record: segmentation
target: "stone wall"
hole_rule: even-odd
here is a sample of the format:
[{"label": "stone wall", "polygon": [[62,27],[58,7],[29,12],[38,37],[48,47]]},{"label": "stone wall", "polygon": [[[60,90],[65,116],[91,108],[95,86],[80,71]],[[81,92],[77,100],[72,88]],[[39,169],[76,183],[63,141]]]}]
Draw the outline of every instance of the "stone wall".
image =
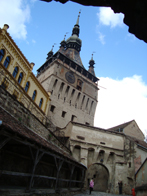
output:
[{"label": "stone wall", "polygon": [[18,120],[27,126],[32,130],[45,139],[48,140],[52,141],[55,145],[62,146],[62,148],[68,152],[70,152],[70,150],[61,142],[59,140],[54,134],[53,132],[57,129],[56,128],[46,116],[42,116],[41,121],[39,120],[40,114],[39,112],[38,114],[38,118],[34,115],[26,108],[19,102],[8,92],[0,86],[0,106],[2,107],[6,110],[13,116]]}]

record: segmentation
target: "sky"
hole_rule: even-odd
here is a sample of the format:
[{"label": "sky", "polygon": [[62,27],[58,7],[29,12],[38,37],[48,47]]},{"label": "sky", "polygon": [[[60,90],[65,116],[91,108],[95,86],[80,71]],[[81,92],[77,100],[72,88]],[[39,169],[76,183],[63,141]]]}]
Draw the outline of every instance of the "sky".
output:
[{"label": "sky", "polygon": [[147,134],[147,74],[147,44],[143,41],[138,39],[132,34],[128,33],[128,27],[123,22],[123,14],[114,14],[110,8],[87,6],[83,6],[79,4],[71,2],[64,4],[53,1],[49,3],[37,0],[0,0],[0,27],[2,28],[4,24],[8,24],[9,28],[8,31],[13,39],[29,62],[34,62],[35,64],[33,71],[35,75],[37,74],[36,70],[46,61],[47,54],[54,44],[53,53],[57,52],[60,46],[60,42],[64,39],[64,35],[66,34],[66,39],[70,37],[74,26],[76,22],[79,11],[81,10],[80,19],[80,33],[79,37],[82,41],[82,46],[80,54],[85,69],[88,69],[89,64],[88,64],[92,54],[95,62],[95,75],[100,79],[98,83],[99,90],[98,93],[98,104],[96,110],[94,125],[97,127],[106,128],[106,129],[132,120],[135,120],[139,127],[146,136]]}]

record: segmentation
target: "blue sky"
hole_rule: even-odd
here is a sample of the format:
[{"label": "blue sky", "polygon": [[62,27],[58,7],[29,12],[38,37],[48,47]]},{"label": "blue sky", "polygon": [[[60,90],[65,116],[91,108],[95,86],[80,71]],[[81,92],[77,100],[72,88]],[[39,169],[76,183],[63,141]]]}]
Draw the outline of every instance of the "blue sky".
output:
[{"label": "blue sky", "polygon": [[80,38],[82,41],[82,46],[80,54],[84,67],[88,70],[88,63],[91,57],[91,55],[94,51],[95,69],[96,77],[100,78],[98,97],[98,105],[95,120],[95,126],[107,128],[135,119],[138,125],[143,132],[147,135],[147,123],[146,119],[147,113],[147,54],[147,44],[128,32],[128,27],[123,22],[123,14],[114,14],[110,8],[88,7],[78,4],[70,2],[63,4],[56,2],[47,3],[37,0],[1,0],[0,15],[0,27],[2,28],[4,24],[9,24],[9,29],[8,31],[29,62],[34,62],[35,64],[33,71],[35,75],[37,70],[45,61],[48,53],[51,49],[53,44],[55,43],[53,51],[55,52],[59,49],[60,43],[63,39],[65,34],[67,33],[66,39],[71,35],[72,29],[76,22],[79,10],[81,10],[80,21]]}]

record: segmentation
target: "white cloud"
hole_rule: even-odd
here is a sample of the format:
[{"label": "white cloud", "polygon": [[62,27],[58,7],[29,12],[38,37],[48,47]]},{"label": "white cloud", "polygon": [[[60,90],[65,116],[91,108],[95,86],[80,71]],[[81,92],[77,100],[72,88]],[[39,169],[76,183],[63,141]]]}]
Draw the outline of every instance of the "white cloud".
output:
[{"label": "white cloud", "polygon": [[32,38],[32,43],[36,44],[35,43],[37,42],[33,39]]},{"label": "white cloud", "polygon": [[101,88],[98,94],[98,104],[95,117],[95,126],[103,128],[108,128],[133,120],[135,120],[138,125],[145,135],[147,135],[147,123],[146,119],[147,113],[147,86],[143,81],[141,76],[134,75],[133,77],[127,77],[121,80],[116,80],[106,77],[108,78],[100,78],[99,85],[106,88],[107,89]]},{"label": "white cloud", "polygon": [[100,11],[101,12],[97,13],[97,15],[99,19],[100,24],[108,26],[111,26],[112,28],[117,26],[121,26],[123,25],[123,21],[124,15],[120,13],[121,14],[115,14],[111,8],[101,7],[100,6]]},{"label": "white cloud", "polygon": [[30,18],[30,9],[28,4],[26,2],[28,1],[18,0],[1,0],[0,5],[0,18],[1,18],[0,22],[0,26],[3,27],[4,24],[8,24],[10,28],[8,30],[13,38],[24,39],[26,39],[27,32],[26,27],[26,23],[29,22]]},{"label": "white cloud", "polygon": [[101,42],[104,46],[105,42],[105,38],[104,40],[105,37],[106,36],[99,31],[97,31],[100,43]]}]

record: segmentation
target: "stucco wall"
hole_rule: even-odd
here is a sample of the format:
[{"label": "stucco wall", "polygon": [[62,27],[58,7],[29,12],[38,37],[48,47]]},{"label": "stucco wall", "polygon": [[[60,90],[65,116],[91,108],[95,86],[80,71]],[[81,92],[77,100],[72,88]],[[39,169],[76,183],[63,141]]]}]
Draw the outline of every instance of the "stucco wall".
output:
[{"label": "stucco wall", "polygon": [[90,131],[88,127],[73,126],[72,129],[72,133],[70,137],[72,141],[73,140],[81,141],[82,140],[78,139],[78,136],[86,138],[83,140],[87,143],[96,145],[100,145],[105,147],[106,146],[110,148],[119,150],[123,150],[124,144],[124,142],[123,137],[121,137],[117,135],[109,133],[105,131],[98,131],[94,129]]},{"label": "stucco wall", "polygon": [[[70,137],[70,147],[74,157],[86,166],[87,166],[86,185],[88,187],[87,183],[89,179],[93,177],[94,174],[95,178],[96,187],[98,187],[98,181],[105,185],[104,190],[112,193],[119,194],[118,182],[121,181],[123,182],[123,194],[131,194],[131,190],[135,185],[135,181],[134,177],[135,173],[135,168],[134,159],[136,156],[136,144],[125,136],[125,135],[121,133],[109,132],[103,129],[87,126],[73,122],[68,124],[66,128],[64,128],[65,135]],[[99,170],[100,166],[108,171],[108,175],[101,175]],[[107,186],[107,191],[106,189]]]},{"label": "stucco wall", "polygon": [[141,167],[136,175],[136,186],[140,186],[144,184],[147,184],[147,159],[145,162]]}]

